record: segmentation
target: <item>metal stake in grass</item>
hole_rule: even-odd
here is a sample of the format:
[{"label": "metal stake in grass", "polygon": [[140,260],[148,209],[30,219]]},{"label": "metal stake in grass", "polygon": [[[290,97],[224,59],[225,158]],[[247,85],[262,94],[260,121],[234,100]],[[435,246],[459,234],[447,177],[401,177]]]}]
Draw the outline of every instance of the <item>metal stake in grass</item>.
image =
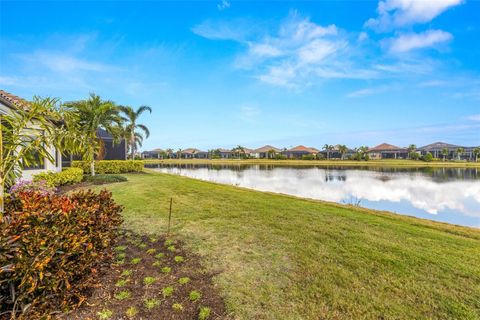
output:
[{"label": "metal stake in grass", "polygon": [[171,221],[172,208],[173,198],[170,198],[169,214],[168,223],[167,235],[170,235],[170,231]]}]

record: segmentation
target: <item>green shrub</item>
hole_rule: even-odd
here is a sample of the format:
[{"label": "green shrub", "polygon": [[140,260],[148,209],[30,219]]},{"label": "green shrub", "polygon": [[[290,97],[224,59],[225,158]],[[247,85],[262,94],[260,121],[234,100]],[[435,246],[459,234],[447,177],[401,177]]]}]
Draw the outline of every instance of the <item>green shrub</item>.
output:
[{"label": "green shrub", "polygon": [[99,185],[109,183],[124,182],[129,180],[126,177],[117,175],[113,175],[99,174],[100,175],[91,176],[89,175],[85,176],[85,181],[90,182],[91,182],[96,185]]},{"label": "green shrub", "polygon": [[115,299],[120,300],[124,300],[130,298],[131,294],[130,292],[125,290],[126,291],[122,291],[114,295]]},{"label": "green shrub", "polygon": [[183,307],[180,303],[175,303],[172,305],[172,309],[176,311],[183,311],[184,308]]},{"label": "green shrub", "polygon": [[162,293],[164,298],[170,297],[173,293],[174,289],[173,287],[166,287],[162,289]]},{"label": "green shrub", "polygon": [[179,284],[183,285],[188,283],[190,282],[190,278],[186,277],[181,277],[183,278],[180,278],[178,282],[179,282]]},{"label": "green shrub", "polygon": [[33,192],[20,194],[15,200],[7,199],[4,218],[0,222],[0,285],[0,313],[11,311],[14,305],[10,294],[15,293],[16,303],[16,311],[25,310],[24,317],[30,319],[40,319],[48,308],[67,308],[81,300],[86,289],[92,285],[92,274],[100,263],[108,257],[117,236],[117,230],[122,221],[120,214],[121,208],[113,200],[110,192],[104,190],[97,194],[90,191],[81,191],[68,195],[44,195]]},{"label": "green shrub", "polygon": [[[122,173],[141,172],[143,171],[144,163],[143,161],[131,160],[103,160],[95,162],[95,173],[102,174],[117,174]],[[90,174],[90,163],[86,161],[72,161],[72,167],[82,168],[85,173]]]},{"label": "green shrub", "polygon": [[315,160],[316,157],[314,156],[316,155],[310,154],[306,155],[302,155],[302,158],[300,159],[305,160]]},{"label": "green shrub", "polygon": [[113,312],[111,310],[105,309],[104,310],[97,312],[97,314],[100,320],[106,320],[110,319],[113,315]]},{"label": "green shrub", "polygon": [[138,314],[138,310],[137,308],[132,306],[133,307],[129,307],[126,312],[126,316],[129,318],[133,318]]},{"label": "green shrub", "polygon": [[69,184],[73,184],[81,182],[83,179],[83,170],[80,168],[68,168],[60,172],[56,172],[50,171],[37,174],[33,178],[34,181],[45,181],[48,185],[57,187]]},{"label": "green shrub", "polygon": [[426,162],[429,162],[433,160],[433,157],[431,153],[429,152],[426,153],[426,154],[422,156],[422,160]]}]

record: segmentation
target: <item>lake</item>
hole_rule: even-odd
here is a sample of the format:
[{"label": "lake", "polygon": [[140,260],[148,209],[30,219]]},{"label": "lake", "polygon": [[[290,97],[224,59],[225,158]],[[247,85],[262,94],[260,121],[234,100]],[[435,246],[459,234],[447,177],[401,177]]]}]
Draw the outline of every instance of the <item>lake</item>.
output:
[{"label": "lake", "polygon": [[365,167],[342,167],[254,165],[212,165],[190,164],[177,165],[167,164],[145,165],[159,172],[180,175],[202,180],[248,188],[256,190],[286,194],[301,197],[354,205],[373,209],[389,211],[444,222],[467,226],[480,227],[480,169],[474,168],[405,168]]}]

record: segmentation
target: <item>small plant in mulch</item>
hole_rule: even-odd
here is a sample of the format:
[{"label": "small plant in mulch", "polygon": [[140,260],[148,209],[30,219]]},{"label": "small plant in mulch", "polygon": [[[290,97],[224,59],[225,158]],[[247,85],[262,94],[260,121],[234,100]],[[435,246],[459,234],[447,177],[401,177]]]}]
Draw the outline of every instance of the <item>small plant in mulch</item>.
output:
[{"label": "small plant in mulch", "polygon": [[170,273],[172,269],[171,268],[171,267],[166,266],[162,268],[161,267],[161,272],[164,273]]},{"label": "small plant in mulch", "polygon": [[[120,319],[147,319],[151,320],[166,319],[184,320],[199,319],[226,319],[224,304],[212,282],[213,275],[204,272],[199,257],[185,250],[180,241],[174,241],[158,235],[152,243],[153,237],[136,235],[131,233],[127,238],[124,233],[112,247],[114,263],[118,254],[125,254],[125,265],[119,265],[108,261],[98,271],[98,278],[96,286],[92,288],[87,299],[81,307],[66,314],[58,319],[65,320],[103,319],[107,320]],[[142,250],[139,245],[144,243],[148,244],[148,248]],[[165,249],[175,245],[175,252]],[[156,252],[151,251],[147,253],[148,249],[155,249]]]},{"label": "small plant in mulch", "polygon": [[149,298],[151,299],[145,299],[144,302],[145,307],[149,310],[150,310],[160,305],[160,301],[159,300],[154,298]]},{"label": "small plant in mulch", "polygon": [[143,243],[141,243],[137,246],[142,249],[143,249],[147,248],[147,244]]},{"label": "small plant in mulch", "polygon": [[154,237],[150,237],[149,239],[151,243],[155,243],[157,240],[158,239]]},{"label": "small plant in mulch", "polygon": [[173,245],[169,246],[168,245],[167,250],[168,250],[172,252],[175,252],[176,250],[175,246]]},{"label": "small plant in mulch", "polygon": [[162,294],[164,298],[170,297],[173,293],[174,292],[174,288],[169,286],[170,287],[166,287],[162,289]]},{"label": "small plant in mulch", "polygon": [[201,320],[205,320],[209,318],[211,313],[211,309],[207,307],[201,307],[198,315],[198,319]]},{"label": "small plant in mulch", "polygon": [[156,278],[154,277],[147,276],[149,277],[145,277],[143,280],[143,283],[148,286],[149,285],[150,285],[156,282]]},{"label": "small plant in mulch", "polygon": [[125,313],[128,318],[134,318],[139,312],[137,308],[135,307],[129,307],[126,312],[127,313]]},{"label": "small plant in mulch", "polygon": [[189,297],[190,301],[194,302],[201,298],[201,293],[195,290],[194,290],[189,293]]},{"label": "small plant in mulch", "polygon": [[123,300],[128,298],[132,295],[131,294],[129,291],[123,290],[125,291],[121,291],[113,296],[118,300]]},{"label": "small plant in mulch", "polygon": [[172,309],[178,312],[181,311],[183,311],[184,308],[183,308],[182,304],[178,303],[174,303],[172,306]]},{"label": "small plant in mulch", "polygon": [[179,284],[184,285],[190,282],[190,278],[186,277],[182,277],[178,280]]},{"label": "small plant in mulch", "polygon": [[104,310],[97,312],[98,318],[101,320],[105,320],[109,319],[113,316],[113,312],[111,310],[105,309]]},{"label": "small plant in mulch", "polygon": [[130,263],[134,265],[138,264],[140,263],[142,259],[137,257],[138,258],[135,258],[131,259]]},{"label": "small plant in mulch", "polygon": [[127,248],[127,246],[123,246],[124,245],[120,246],[117,246],[113,249],[117,252],[124,252]]},{"label": "small plant in mulch", "polygon": [[126,258],[126,253],[122,252],[117,254],[117,258],[118,260],[122,260]]},{"label": "small plant in mulch", "polygon": [[149,249],[145,252],[150,255],[151,255],[155,254],[156,250],[157,249],[152,248],[150,249]]},{"label": "small plant in mulch", "polygon": [[120,276],[121,277],[128,277],[132,275],[133,271],[128,269],[127,270],[123,270]]},{"label": "small plant in mulch", "polygon": [[128,281],[128,279],[120,279],[122,280],[118,280],[115,284],[116,287],[125,287],[123,286],[127,285]]}]

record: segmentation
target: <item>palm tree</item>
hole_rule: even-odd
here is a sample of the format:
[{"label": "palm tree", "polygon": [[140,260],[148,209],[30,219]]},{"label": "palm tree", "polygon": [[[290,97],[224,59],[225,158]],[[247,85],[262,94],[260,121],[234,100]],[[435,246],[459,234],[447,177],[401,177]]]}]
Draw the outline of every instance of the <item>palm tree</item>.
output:
[{"label": "palm tree", "polygon": [[417,148],[418,147],[414,144],[410,144],[408,148],[408,155],[411,160],[413,157],[413,153],[416,152]]},{"label": "palm tree", "polygon": [[341,156],[341,160],[344,160],[344,157],[348,150],[348,147],[345,145],[338,145],[338,151],[340,152]]},{"label": "palm tree", "polygon": [[443,161],[446,161],[446,157],[448,156],[449,152],[448,148],[443,148],[441,151],[441,153],[443,157]]},{"label": "palm tree", "polygon": [[182,153],[183,150],[180,148],[179,148],[176,153],[177,153],[177,159],[181,159]]},{"label": "palm tree", "polygon": [[91,93],[89,99],[66,103],[65,106],[67,110],[73,112],[76,116],[76,121],[68,124],[69,130],[77,133],[79,141],[82,158],[90,163],[91,175],[95,176],[95,158],[99,153],[101,145],[101,140],[96,133],[100,129],[104,129],[117,140],[120,138],[122,129],[121,127],[123,120],[119,113],[120,109],[111,100],[102,100],[98,95]]},{"label": "palm tree", "polygon": [[143,138],[143,134],[136,130],[139,129],[145,134],[145,138],[148,138],[150,134],[149,129],[145,125],[137,123],[139,118],[141,114],[147,111],[152,112],[152,109],[148,106],[141,106],[135,110],[128,106],[120,106],[119,109],[124,113],[126,117],[125,121],[126,121],[124,128],[124,133],[131,155],[131,159],[133,160],[137,149],[142,146]]},{"label": "palm tree", "polygon": [[330,150],[331,152],[334,148],[334,146],[332,145],[325,144],[323,147],[324,151],[325,150],[327,154],[327,159],[328,161],[330,154]]},{"label": "palm tree", "polygon": [[475,157],[475,162],[479,161],[478,160],[478,156],[480,155],[480,147],[476,147],[478,148],[474,148],[473,151],[474,159]]},{"label": "palm tree", "polygon": [[460,147],[456,149],[457,155],[457,159],[460,160],[461,158],[461,154],[463,154],[464,150],[464,148],[462,147]]},{"label": "palm tree", "polygon": [[232,152],[236,153],[238,158],[240,159],[241,155],[241,154],[245,155],[245,147],[244,147],[240,145],[236,145],[238,146],[233,149],[232,148]]},{"label": "palm tree", "polygon": [[165,150],[167,154],[167,157],[170,158],[171,158],[172,155],[174,151],[172,150],[174,149],[169,148]]},{"label": "palm tree", "polygon": [[[21,169],[26,166],[42,163],[45,159],[52,162],[55,161],[49,149],[53,144],[58,148],[60,138],[66,134],[63,127],[59,129],[56,125],[52,125],[52,120],[59,120],[60,116],[56,109],[57,99],[49,98],[42,98],[35,96],[32,102],[28,103],[28,111],[20,108],[14,112],[3,114],[0,113],[0,221],[3,216],[4,208],[4,192],[6,188],[14,184],[17,179],[21,176]],[[38,130],[25,130],[25,128],[30,128],[33,122]]]}]

